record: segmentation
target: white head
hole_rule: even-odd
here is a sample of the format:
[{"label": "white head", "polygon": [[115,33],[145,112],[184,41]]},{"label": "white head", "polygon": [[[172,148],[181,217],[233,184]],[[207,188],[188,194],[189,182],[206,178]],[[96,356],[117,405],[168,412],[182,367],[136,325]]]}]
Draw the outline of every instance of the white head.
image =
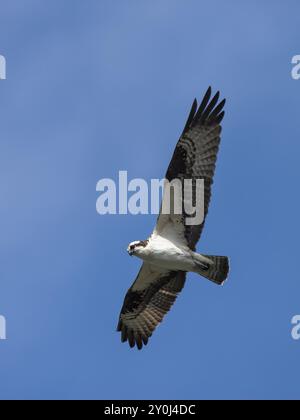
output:
[{"label": "white head", "polygon": [[148,243],[147,239],[146,241],[135,241],[129,244],[127,251],[130,256],[137,255],[141,254],[147,245]]}]

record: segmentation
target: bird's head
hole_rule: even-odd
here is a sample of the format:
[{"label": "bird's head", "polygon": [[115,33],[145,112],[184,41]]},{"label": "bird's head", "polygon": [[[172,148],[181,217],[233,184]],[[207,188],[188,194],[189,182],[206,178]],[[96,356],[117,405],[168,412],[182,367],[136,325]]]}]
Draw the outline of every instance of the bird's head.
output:
[{"label": "bird's head", "polygon": [[144,250],[148,243],[148,241],[135,241],[131,243],[130,243],[127,249],[127,251],[130,256],[137,255],[141,254],[143,250]]}]

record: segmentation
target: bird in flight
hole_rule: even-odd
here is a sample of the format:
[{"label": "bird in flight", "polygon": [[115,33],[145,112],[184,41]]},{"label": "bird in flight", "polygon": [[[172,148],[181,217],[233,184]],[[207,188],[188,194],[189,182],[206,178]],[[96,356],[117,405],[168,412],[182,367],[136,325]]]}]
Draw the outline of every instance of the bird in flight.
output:
[{"label": "bird in flight", "polygon": [[221,123],[224,117],[224,111],[225,99],[219,102],[220,95],[219,91],[212,99],[212,91],[210,86],[199,107],[196,98],[193,104],[187,121],[182,134],[177,144],[165,178],[168,183],[178,179],[183,184],[187,179],[192,180],[193,186],[197,180],[204,180],[204,186],[203,199],[204,217],[200,224],[194,225],[187,223],[188,216],[184,209],[180,215],[174,211],[176,199],[183,203],[188,200],[194,201],[191,195],[175,194],[163,195],[162,209],[167,199],[171,200],[169,213],[160,212],[155,229],[148,240],[131,242],[127,250],[130,256],[136,256],[144,261],[136,279],[126,295],[121,312],[117,329],[121,334],[121,342],[129,342],[130,347],[136,346],[140,350],[148,341],[155,329],[162,321],[165,315],[171,308],[185,284],[187,272],[194,272],[219,285],[223,285],[228,276],[229,268],[229,257],[205,255],[196,253],[196,245],[200,238],[208,211],[211,195],[211,191],[220,141]]}]

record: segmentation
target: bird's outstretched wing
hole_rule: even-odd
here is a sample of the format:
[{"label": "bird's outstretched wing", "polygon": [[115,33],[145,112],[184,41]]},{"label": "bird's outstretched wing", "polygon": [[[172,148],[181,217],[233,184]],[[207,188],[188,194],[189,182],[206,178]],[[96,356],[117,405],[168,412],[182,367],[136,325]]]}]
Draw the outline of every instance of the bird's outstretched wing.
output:
[{"label": "bird's outstretched wing", "polygon": [[121,336],[122,342],[129,342],[130,347],[136,346],[140,349],[147,344],[149,339],[156,328],[162,321],[164,316],[171,308],[179,293],[183,288],[185,283],[186,273],[178,271],[161,271],[148,263],[144,263],[134,283],[127,293],[120,316],[117,330],[121,332]]},{"label": "bird's outstretched wing", "polygon": [[[184,210],[184,200],[188,201],[191,197],[184,197],[184,193],[179,197],[180,203],[179,203],[184,212],[178,221],[178,215],[174,215],[172,211],[175,207],[175,203],[171,203],[171,210],[170,214],[160,214],[155,231],[162,236],[174,235],[185,242],[188,247],[194,250],[197,243],[201,235],[205,220],[208,211],[211,195],[211,191],[220,141],[221,127],[221,123],[225,114],[223,110],[225,103],[225,99],[219,103],[220,92],[219,92],[211,99],[212,89],[209,88],[204,97],[199,107],[196,98],[193,104],[187,121],[185,127],[176,147],[166,175],[166,180],[170,182],[177,179],[183,184],[184,180],[189,179],[193,181],[193,188],[194,190],[196,179],[204,179],[204,220],[202,224],[189,226],[186,222],[187,215]],[[193,205],[195,206],[195,197],[193,193]]]}]

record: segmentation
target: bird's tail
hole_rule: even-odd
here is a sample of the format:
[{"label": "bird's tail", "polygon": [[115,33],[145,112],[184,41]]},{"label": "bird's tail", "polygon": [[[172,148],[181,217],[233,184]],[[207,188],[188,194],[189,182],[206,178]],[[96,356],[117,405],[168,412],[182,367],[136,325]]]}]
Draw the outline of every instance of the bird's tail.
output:
[{"label": "bird's tail", "polygon": [[229,270],[229,258],[225,256],[216,256],[200,255],[198,254],[199,258],[196,262],[197,268],[197,273],[215,283],[219,285],[223,285],[226,280],[228,276]]}]

